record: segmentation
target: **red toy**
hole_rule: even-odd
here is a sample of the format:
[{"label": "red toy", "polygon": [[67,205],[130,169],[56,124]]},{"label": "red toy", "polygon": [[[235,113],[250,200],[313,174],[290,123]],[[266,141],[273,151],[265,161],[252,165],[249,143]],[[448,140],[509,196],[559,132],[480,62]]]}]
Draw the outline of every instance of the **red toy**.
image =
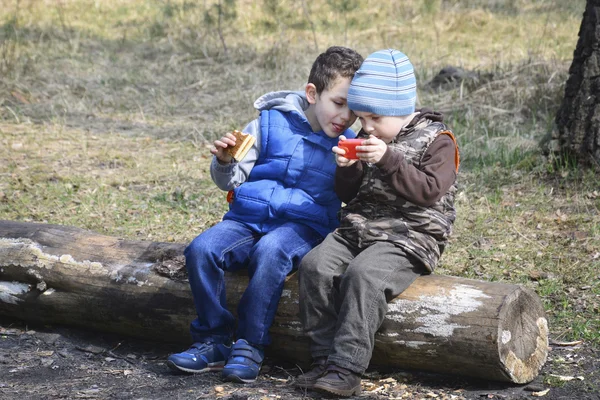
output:
[{"label": "red toy", "polygon": [[348,140],[340,141],[338,143],[338,147],[345,150],[346,152],[344,155],[345,158],[350,159],[358,159],[356,152],[356,146],[358,146],[362,144],[362,142],[366,139],[346,139]]}]

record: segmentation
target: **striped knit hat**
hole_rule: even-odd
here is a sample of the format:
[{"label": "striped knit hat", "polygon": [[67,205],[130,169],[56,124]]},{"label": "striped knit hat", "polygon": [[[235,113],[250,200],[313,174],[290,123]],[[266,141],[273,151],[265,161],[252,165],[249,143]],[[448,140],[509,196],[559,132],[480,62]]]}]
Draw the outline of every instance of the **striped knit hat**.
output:
[{"label": "striped knit hat", "polygon": [[352,80],[349,90],[347,99],[349,108],[354,111],[362,111],[384,116],[402,116],[411,114],[415,111],[416,95],[416,81],[412,64],[406,55],[396,49],[379,50],[368,56],[364,61]]}]

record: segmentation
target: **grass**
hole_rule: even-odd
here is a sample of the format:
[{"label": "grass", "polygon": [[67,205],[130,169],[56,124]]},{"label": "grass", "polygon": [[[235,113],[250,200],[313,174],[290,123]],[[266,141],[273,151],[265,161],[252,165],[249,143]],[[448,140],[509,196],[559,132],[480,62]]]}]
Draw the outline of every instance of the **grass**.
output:
[{"label": "grass", "polygon": [[[540,142],[551,132],[576,43],[584,2],[557,2],[545,0],[484,1],[358,1],[356,9],[336,10],[325,1],[282,3],[267,16],[260,1],[237,0],[237,18],[222,29],[228,52],[224,50],[214,27],[204,24],[204,13],[213,2],[120,0],[111,2],[0,0],[0,97],[0,219],[65,224],[116,236],[145,240],[186,242],[220,220],[227,206],[224,194],[209,180],[209,145],[225,131],[243,126],[257,115],[251,105],[256,97],[271,90],[302,88],[314,56],[331,44],[352,45],[364,55],[383,47],[397,47],[409,55],[416,68],[419,85],[419,103],[444,112],[461,145],[462,164],[455,231],[438,273],[526,285],[540,294],[548,313],[553,338],[564,340],[581,339],[600,347],[600,194],[595,171],[580,171],[572,162],[547,159],[540,150]],[[479,83],[440,91],[428,90],[426,84],[445,65],[459,66],[488,78]]]}]

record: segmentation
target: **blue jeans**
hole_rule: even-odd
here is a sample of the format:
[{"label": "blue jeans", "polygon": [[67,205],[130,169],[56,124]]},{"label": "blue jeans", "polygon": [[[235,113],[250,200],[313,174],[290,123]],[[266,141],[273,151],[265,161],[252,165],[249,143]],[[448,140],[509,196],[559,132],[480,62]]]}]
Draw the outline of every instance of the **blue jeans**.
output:
[{"label": "blue jeans", "polygon": [[257,232],[245,224],[230,220],[224,220],[196,237],[185,250],[187,272],[197,314],[197,318],[191,324],[191,334],[194,342],[205,342],[228,343],[232,338],[235,326],[235,320],[226,303],[225,272],[248,268],[249,282],[237,306],[238,324],[236,337],[257,345],[270,345],[269,329],[273,321],[281,295],[286,277],[293,269],[297,268],[302,257],[323,239],[317,231],[305,225],[288,222],[266,233]]}]

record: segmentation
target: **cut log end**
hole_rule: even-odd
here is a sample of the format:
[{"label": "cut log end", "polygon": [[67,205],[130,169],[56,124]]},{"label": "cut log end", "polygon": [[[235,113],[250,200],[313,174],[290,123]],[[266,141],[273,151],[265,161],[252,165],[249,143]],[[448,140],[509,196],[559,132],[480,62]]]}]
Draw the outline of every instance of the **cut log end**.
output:
[{"label": "cut log end", "polygon": [[542,303],[537,295],[528,289],[519,287],[514,292],[507,296],[499,315],[500,321],[498,328],[498,349],[501,362],[510,381],[521,384],[531,382],[539,373],[547,358],[548,352],[548,325]]}]

